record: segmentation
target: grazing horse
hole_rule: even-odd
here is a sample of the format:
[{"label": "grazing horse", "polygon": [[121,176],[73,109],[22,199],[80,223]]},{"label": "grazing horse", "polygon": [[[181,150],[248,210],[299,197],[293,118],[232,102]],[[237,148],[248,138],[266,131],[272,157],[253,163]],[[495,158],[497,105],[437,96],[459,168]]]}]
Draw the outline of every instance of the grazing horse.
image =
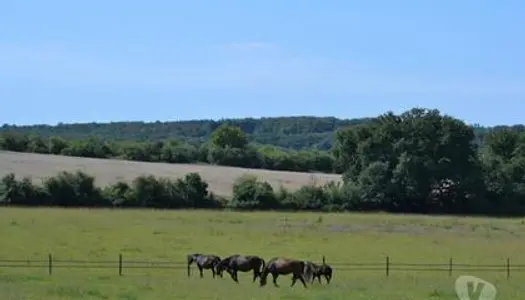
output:
[{"label": "grazing horse", "polygon": [[316,277],[317,277],[319,283],[323,283],[321,281],[321,276],[324,276],[327,282],[327,284],[329,284],[332,278],[332,269],[329,265],[324,262],[320,265],[314,263],[310,261],[305,261],[305,272],[304,272],[308,279],[311,279],[311,283],[313,283]]},{"label": "grazing horse", "polygon": [[197,254],[191,254],[187,255],[187,266],[188,278],[190,275],[190,266],[195,262],[199,270],[201,279],[203,276],[203,270],[206,269],[211,269],[214,279],[216,274],[215,268],[220,261],[221,260],[219,256],[213,255],[207,255],[201,254],[195,253]]},{"label": "grazing horse", "polygon": [[272,274],[274,286],[278,287],[277,281],[276,281],[279,275],[284,275],[293,274],[291,286],[294,286],[298,278],[300,280],[305,288],[307,288],[303,275],[305,268],[305,262],[300,260],[278,257],[274,257],[267,262],[260,277],[260,286],[265,286],[268,274]]},{"label": "grazing horse", "polygon": [[253,269],[253,283],[259,277],[261,276],[261,269],[264,269],[265,264],[264,259],[258,256],[247,256],[236,254],[223,259],[219,262],[216,268],[218,274],[222,277],[223,270],[226,270],[231,276],[234,281],[238,283],[238,271],[247,272]]}]

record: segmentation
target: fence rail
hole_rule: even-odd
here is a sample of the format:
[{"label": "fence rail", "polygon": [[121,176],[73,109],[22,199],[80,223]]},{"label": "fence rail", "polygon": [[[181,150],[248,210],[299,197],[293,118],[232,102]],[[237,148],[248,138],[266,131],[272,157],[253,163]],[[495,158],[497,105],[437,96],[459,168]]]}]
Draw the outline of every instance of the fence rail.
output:
[{"label": "fence rail", "polygon": [[[335,262],[330,264],[336,271],[382,271],[388,277],[392,272],[403,271],[412,271],[447,272],[450,277],[454,271],[458,272],[501,272],[506,274],[506,278],[510,278],[511,272],[518,272],[525,271],[525,264],[511,264],[510,258],[503,260],[501,264],[475,264],[457,263],[451,258],[445,263],[414,263],[392,262],[390,257],[386,256],[383,262],[369,263],[347,262],[349,263]],[[50,253],[46,259],[4,259],[0,258],[0,269],[9,268],[36,268],[47,269],[49,275],[52,275],[54,268],[61,268],[98,269],[116,269],[119,275],[123,275],[124,269],[185,269],[187,266],[186,262],[180,261],[151,261],[129,260],[124,261],[122,253],[112,261],[108,260],[94,261],[86,260],[54,259]]]}]

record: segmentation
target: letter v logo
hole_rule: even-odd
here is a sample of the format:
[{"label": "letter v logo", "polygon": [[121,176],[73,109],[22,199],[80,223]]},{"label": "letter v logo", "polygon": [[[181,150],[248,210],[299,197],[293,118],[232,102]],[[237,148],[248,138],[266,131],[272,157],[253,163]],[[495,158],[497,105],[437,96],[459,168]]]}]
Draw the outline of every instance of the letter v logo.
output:
[{"label": "letter v logo", "polygon": [[472,276],[462,275],[457,278],[455,282],[455,288],[457,296],[461,300],[495,300],[497,293],[496,287],[492,284],[480,278]]}]

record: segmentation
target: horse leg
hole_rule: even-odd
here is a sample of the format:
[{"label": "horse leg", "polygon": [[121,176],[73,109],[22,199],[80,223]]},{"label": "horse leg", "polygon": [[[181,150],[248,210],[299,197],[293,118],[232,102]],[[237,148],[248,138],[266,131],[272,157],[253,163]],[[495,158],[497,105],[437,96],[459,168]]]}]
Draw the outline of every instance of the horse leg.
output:
[{"label": "horse leg", "polygon": [[280,275],[276,273],[272,273],[273,281],[274,286],[279,287],[279,285],[277,283],[277,279],[279,276]]},{"label": "horse leg", "polygon": [[255,282],[258,276],[260,276],[259,272],[255,267],[253,270],[253,281],[251,282]]},{"label": "horse leg", "polygon": [[325,275],[326,281],[327,279],[327,284],[329,284],[331,280],[331,275]]},{"label": "horse leg", "polygon": [[230,273],[230,277],[233,278],[231,279],[235,281],[236,279],[235,278],[235,274],[233,270],[229,269],[228,270],[229,275]]},{"label": "horse leg", "polygon": [[292,288],[295,284],[297,279],[297,275],[293,274],[291,286]]},{"label": "horse leg", "polygon": [[301,282],[305,288],[307,288],[306,283],[302,275],[299,275],[298,277]]},{"label": "horse leg", "polygon": [[198,265],[199,270],[200,274],[200,277],[203,278],[203,270],[202,266]]},{"label": "horse leg", "polygon": [[216,273],[214,268],[212,267],[211,269],[213,278],[217,277],[216,276]]},{"label": "horse leg", "polygon": [[234,277],[235,282],[239,283],[238,278],[238,270],[234,269],[233,271]]},{"label": "horse leg", "polygon": [[318,282],[321,284],[322,284],[321,279],[321,275],[320,274],[316,277],[318,278]]}]

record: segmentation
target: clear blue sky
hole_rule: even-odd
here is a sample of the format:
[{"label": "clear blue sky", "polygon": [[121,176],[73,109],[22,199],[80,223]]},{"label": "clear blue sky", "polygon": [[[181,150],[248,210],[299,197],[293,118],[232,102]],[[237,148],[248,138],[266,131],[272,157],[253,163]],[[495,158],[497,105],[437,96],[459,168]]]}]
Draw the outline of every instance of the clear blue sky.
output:
[{"label": "clear blue sky", "polygon": [[317,115],[349,118],[378,115],[388,110],[399,112],[417,106],[436,108],[472,123],[487,125],[524,123],[525,107],[525,0],[459,0],[426,1],[422,0],[312,1],[307,0],[259,1],[209,0],[177,1],[173,0],[125,1],[17,0],[0,3],[0,123],[32,124],[41,123],[140,120],[144,121],[297,115]]}]

